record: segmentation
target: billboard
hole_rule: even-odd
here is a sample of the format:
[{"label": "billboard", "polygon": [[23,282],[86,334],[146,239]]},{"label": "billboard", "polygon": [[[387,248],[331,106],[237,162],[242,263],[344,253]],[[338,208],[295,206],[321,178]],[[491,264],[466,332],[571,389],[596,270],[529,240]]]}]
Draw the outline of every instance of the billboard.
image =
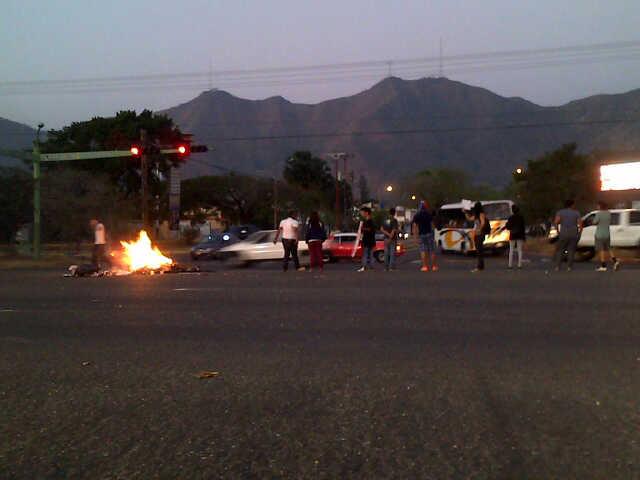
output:
[{"label": "billboard", "polygon": [[613,191],[636,190],[640,190],[640,161],[636,162],[619,163],[604,165],[600,165],[600,191]]}]

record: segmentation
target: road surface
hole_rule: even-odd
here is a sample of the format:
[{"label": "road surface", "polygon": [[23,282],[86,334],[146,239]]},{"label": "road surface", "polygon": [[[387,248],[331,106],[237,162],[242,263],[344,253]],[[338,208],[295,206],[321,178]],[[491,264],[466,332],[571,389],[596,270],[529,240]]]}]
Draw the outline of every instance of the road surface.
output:
[{"label": "road surface", "polygon": [[[631,266],[616,273],[597,274],[591,265],[578,265],[575,271],[547,275],[548,264],[537,258],[522,271],[506,271],[503,259],[489,259],[487,272],[470,275],[470,260],[456,256],[444,261],[440,273],[419,273],[413,257],[405,257],[398,271],[356,273],[352,264],[330,265],[323,276],[305,272],[280,272],[277,265],[231,270],[210,262],[203,274],[70,279],[55,271],[0,271],[0,478],[566,478],[640,478],[640,269]],[[197,378],[202,371],[216,372],[209,378]]]}]

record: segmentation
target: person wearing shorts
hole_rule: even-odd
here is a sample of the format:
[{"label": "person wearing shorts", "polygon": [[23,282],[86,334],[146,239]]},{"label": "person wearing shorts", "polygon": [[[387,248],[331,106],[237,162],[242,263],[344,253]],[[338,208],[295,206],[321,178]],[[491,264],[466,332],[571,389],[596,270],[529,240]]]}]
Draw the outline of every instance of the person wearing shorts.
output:
[{"label": "person wearing shorts", "polygon": [[412,223],[412,234],[419,236],[419,245],[421,261],[422,265],[420,270],[424,272],[433,271],[438,271],[439,268],[436,262],[436,258],[435,239],[433,218],[427,207],[427,202],[420,202],[420,208],[414,217]]},{"label": "person wearing shorts", "polygon": [[612,262],[614,271],[618,270],[620,263],[611,250],[610,232],[611,214],[605,202],[601,201],[598,204],[598,210],[595,215],[593,222],[596,226],[594,242],[595,250],[599,256],[600,264],[595,270],[599,272],[607,272],[607,255]]}]

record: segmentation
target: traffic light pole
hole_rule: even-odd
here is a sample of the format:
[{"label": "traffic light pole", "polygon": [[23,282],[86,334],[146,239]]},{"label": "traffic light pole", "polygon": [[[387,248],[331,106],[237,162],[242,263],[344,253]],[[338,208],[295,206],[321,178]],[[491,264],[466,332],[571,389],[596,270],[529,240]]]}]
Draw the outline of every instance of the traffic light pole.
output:
[{"label": "traffic light pole", "polygon": [[[135,156],[131,150],[95,151],[60,153],[40,153],[40,131],[44,125],[40,124],[37,131],[37,135],[34,141],[32,154],[26,157],[18,152],[1,150],[3,154],[32,161],[33,171],[33,223],[32,254],[35,259],[39,258],[41,254],[41,162],[78,161]],[[149,220],[148,209],[148,160],[144,152],[141,156],[141,162],[143,201],[142,209],[144,227],[147,228]],[[165,155],[186,153],[179,148],[164,148],[159,150],[160,154]],[[204,145],[195,145],[189,152],[208,152],[208,147]],[[146,133],[141,133],[141,139],[146,140]]]}]

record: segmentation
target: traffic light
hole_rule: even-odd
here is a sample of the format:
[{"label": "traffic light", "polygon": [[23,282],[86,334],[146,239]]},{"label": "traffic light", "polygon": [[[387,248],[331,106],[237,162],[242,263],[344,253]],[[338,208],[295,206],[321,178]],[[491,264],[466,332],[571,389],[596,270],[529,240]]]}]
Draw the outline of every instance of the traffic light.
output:
[{"label": "traffic light", "polygon": [[189,155],[190,151],[189,145],[187,144],[181,144],[177,146],[177,152],[180,157],[185,157]]},{"label": "traffic light", "polygon": [[209,150],[208,149],[207,145],[193,145],[189,148],[192,153],[196,152],[197,153],[207,152]]},{"label": "traffic light", "polygon": [[142,148],[136,145],[132,145],[130,149],[131,155],[136,158],[140,157],[140,156],[142,153]]}]

